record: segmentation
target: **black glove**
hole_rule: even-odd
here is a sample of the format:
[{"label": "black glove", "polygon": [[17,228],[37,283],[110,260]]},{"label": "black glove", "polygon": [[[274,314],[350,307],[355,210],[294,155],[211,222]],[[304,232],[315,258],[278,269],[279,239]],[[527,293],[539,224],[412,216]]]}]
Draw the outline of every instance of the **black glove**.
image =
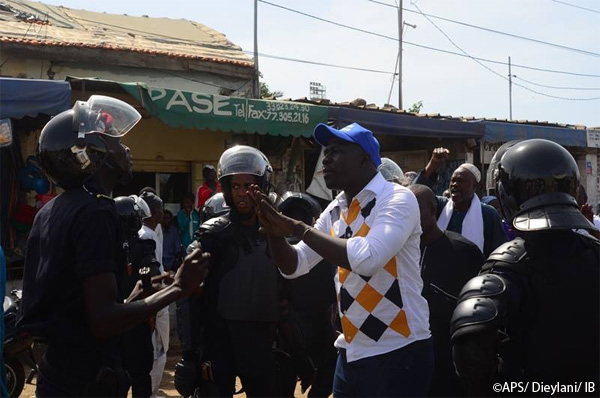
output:
[{"label": "black glove", "polygon": [[182,358],[176,365],[174,375],[174,380],[175,388],[182,397],[186,398],[191,396],[194,394],[195,390],[199,383],[200,375],[199,368],[196,361],[194,360]]}]

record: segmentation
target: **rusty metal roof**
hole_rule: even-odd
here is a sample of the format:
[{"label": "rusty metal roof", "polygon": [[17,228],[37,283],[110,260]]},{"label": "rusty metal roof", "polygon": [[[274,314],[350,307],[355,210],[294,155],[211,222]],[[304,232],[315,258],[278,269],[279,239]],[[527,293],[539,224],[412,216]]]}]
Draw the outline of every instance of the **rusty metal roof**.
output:
[{"label": "rusty metal roof", "polygon": [[284,99],[286,100],[313,104],[317,105],[334,106],[361,109],[391,113],[406,115],[423,118],[438,119],[461,121],[476,121],[497,122],[518,124],[551,127],[569,128],[579,130],[584,130],[588,127],[584,125],[576,125],[545,121],[531,120],[512,120],[488,117],[461,116],[443,115],[439,113],[423,113],[425,114],[412,113],[405,110],[401,110],[391,105],[387,104],[382,107],[380,107],[375,104],[369,104],[364,100],[359,98],[352,101],[339,102],[337,103],[326,99],[322,100],[311,100],[305,97],[294,99]]},{"label": "rusty metal roof", "polygon": [[253,67],[253,60],[244,53],[241,48],[228,40],[225,35],[197,22],[180,19],[141,17],[94,12],[72,9],[61,6],[54,6],[26,0],[0,0],[0,43],[8,43],[37,46],[75,47],[160,55],[174,58],[193,59],[245,67]]}]

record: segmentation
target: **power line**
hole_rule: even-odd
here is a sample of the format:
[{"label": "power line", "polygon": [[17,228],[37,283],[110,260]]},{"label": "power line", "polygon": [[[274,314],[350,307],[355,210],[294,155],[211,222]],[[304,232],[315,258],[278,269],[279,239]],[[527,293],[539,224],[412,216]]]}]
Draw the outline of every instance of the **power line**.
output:
[{"label": "power line", "polygon": [[545,85],[533,82],[514,75],[513,78],[515,78],[523,81],[530,84],[541,87],[553,89],[572,90],[600,90],[600,88],[579,87],[575,87],[555,86]]},{"label": "power line", "polygon": [[[398,38],[392,37],[343,24],[306,13],[275,4],[264,0],[259,0],[260,2],[295,13],[330,24],[346,28],[379,37],[384,38],[398,42]],[[425,45],[410,42],[403,40],[403,43],[412,46],[425,49],[457,56],[466,57],[485,62],[502,65],[508,65],[506,62],[471,56],[456,52],[437,48]],[[583,77],[600,78],[600,75],[594,74],[588,74],[548,69],[517,64],[511,66],[526,69],[544,72],[577,76]],[[390,72],[382,72],[386,74]]]},{"label": "power line", "polygon": [[592,12],[600,14],[600,11],[583,7],[575,5],[574,4],[561,1],[557,0],[552,0],[552,1],[566,5],[576,8]]},{"label": "power line", "polygon": [[[451,44],[477,63],[484,68],[495,75],[509,82],[509,79],[505,76],[488,67],[478,60],[469,55],[468,53],[459,46],[439,27],[428,17],[423,13],[416,3],[413,3],[414,7],[441,33],[444,35]],[[585,101],[600,100],[600,97],[583,98],[579,98],[563,97],[544,93],[530,88],[522,84],[511,82],[516,86],[520,87],[535,94],[536,94],[551,98],[572,101]]]},{"label": "power line", "polygon": [[[262,53],[259,53],[259,56],[263,57],[293,62],[323,66],[351,70],[383,74],[392,75],[396,73],[387,71],[371,69],[349,66],[336,64],[332,64],[314,61],[305,60],[293,58],[274,55]],[[250,51],[244,51],[245,53],[250,54],[255,54]]]},{"label": "power line", "polygon": [[[493,29],[447,18],[423,13],[425,15],[431,18],[437,19],[456,24],[489,32],[514,38],[537,43],[549,46],[590,56],[600,57],[600,53],[593,52],[549,42],[519,35],[507,32],[500,31]],[[394,5],[376,0],[367,0],[367,1],[392,8],[397,9]],[[409,9],[403,7],[403,10],[411,13],[420,14],[419,12]]]},{"label": "power line", "polygon": [[270,5],[277,8],[283,9],[287,11],[301,15],[324,22],[341,27],[367,34],[391,40],[398,41],[398,39],[394,37],[369,31],[351,26],[336,22],[326,19],[310,14],[306,13],[293,9],[264,0],[258,0],[259,2]]},{"label": "power line", "polygon": [[[453,51],[445,50],[433,47],[405,41],[402,43],[417,47],[457,56],[470,58],[485,62],[502,65],[508,65],[508,63],[506,62],[488,59],[479,57],[469,56],[462,53],[458,53]],[[513,67],[516,67],[543,72],[578,76],[585,77],[600,78],[600,75],[588,74],[548,69],[541,68],[524,65],[516,64],[512,64]]]}]

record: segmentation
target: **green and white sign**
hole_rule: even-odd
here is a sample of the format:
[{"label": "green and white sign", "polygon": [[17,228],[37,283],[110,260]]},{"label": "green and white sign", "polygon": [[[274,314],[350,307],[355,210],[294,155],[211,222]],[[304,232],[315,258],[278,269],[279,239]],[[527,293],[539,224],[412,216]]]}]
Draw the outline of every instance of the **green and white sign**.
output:
[{"label": "green and white sign", "polygon": [[318,123],[327,121],[328,111],[327,107],[311,105],[295,102],[261,100],[222,96],[161,88],[149,87],[144,84],[121,83],[122,87],[131,95],[137,99],[149,113],[171,126],[180,127],[226,131],[231,131],[237,133],[253,133],[286,136],[312,136],[314,128]]}]

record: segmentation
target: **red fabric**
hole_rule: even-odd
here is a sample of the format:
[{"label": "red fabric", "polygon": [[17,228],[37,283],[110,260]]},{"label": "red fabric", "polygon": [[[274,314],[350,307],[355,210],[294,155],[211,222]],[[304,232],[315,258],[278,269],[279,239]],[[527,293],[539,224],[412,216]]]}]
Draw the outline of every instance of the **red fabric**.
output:
[{"label": "red fabric", "polygon": [[[196,209],[201,210],[204,204],[213,194],[213,190],[209,187],[207,183],[206,182],[198,189],[197,194],[197,198]],[[221,192],[221,186],[219,182],[217,182],[217,192]]]}]

